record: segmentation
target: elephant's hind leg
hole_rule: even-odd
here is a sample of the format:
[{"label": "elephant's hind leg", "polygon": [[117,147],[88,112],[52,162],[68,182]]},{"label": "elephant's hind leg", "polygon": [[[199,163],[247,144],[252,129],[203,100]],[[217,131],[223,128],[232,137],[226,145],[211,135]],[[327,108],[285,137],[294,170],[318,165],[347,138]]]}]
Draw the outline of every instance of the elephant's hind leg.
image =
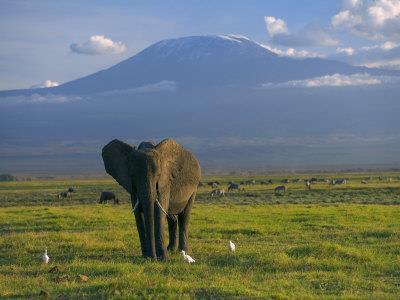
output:
[{"label": "elephant's hind leg", "polygon": [[195,199],[196,193],[195,191],[190,198],[184,210],[178,215],[179,231],[179,249],[180,251],[184,250],[186,252],[190,253],[191,251],[188,240],[188,233],[189,233],[188,229],[190,217],[191,210]]},{"label": "elephant's hind leg", "polygon": [[170,251],[174,251],[177,249],[178,245],[178,224],[177,217],[173,215],[169,216],[168,215],[167,222],[168,220],[169,239],[168,250]]}]

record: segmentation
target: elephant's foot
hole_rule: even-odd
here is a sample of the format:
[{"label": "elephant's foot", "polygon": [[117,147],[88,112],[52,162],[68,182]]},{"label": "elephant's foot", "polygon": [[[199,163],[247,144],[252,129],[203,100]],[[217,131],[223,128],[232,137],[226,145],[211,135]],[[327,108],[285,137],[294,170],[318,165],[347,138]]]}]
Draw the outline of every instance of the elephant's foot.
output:
[{"label": "elephant's foot", "polygon": [[157,257],[157,258],[159,261],[163,261],[164,262],[168,260],[168,256],[167,253],[165,253],[162,255]]},{"label": "elephant's foot", "polygon": [[189,244],[187,243],[184,244],[179,247],[179,251],[183,251],[182,250],[189,254],[192,253],[192,250]]},{"label": "elephant's foot", "polygon": [[177,243],[172,243],[174,244],[169,244],[167,248],[168,251],[170,252],[174,252],[176,251],[178,247],[177,248]]},{"label": "elephant's foot", "polygon": [[161,261],[166,261],[168,258],[168,254],[165,248],[160,248],[162,249],[157,249],[157,259]]}]

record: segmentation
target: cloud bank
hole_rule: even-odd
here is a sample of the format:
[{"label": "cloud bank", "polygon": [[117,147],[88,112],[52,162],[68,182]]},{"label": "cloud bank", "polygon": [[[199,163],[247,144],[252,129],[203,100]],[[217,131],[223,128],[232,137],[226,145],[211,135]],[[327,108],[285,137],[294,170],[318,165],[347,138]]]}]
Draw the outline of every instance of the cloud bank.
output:
[{"label": "cloud bank", "polygon": [[377,67],[391,69],[400,69],[400,48],[399,44],[390,41],[374,45],[361,47],[357,49],[349,48],[337,48],[336,54],[329,56],[333,59],[341,60],[354,65],[358,65],[370,67]]},{"label": "cloud bank", "polygon": [[301,80],[296,80],[279,83],[266,83],[261,85],[261,88],[269,89],[272,88],[302,87],[306,88],[327,87],[339,87],[358,86],[362,86],[375,85],[387,83],[400,83],[400,77],[382,76],[373,76],[369,74],[365,73],[358,73],[349,75],[339,74],[328,75]]},{"label": "cloud bank", "polygon": [[54,103],[59,104],[77,101],[83,100],[83,98],[79,96],[69,95],[61,95],[47,94],[43,95],[37,94],[33,94],[31,95],[12,96],[4,97],[0,97],[0,105],[8,105],[31,104],[47,104]]},{"label": "cloud bank", "polygon": [[125,52],[127,48],[126,45],[121,42],[115,42],[108,38],[102,35],[93,35],[85,42],[81,44],[76,43],[70,44],[70,49],[73,53],[82,54],[92,55],[101,54],[121,54]]},{"label": "cloud bank", "polygon": [[350,30],[351,33],[365,37],[372,40],[383,39],[400,40],[400,0],[345,0],[342,10],[331,18],[331,23],[333,27],[343,29]]},{"label": "cloud bank", "polygon": [[148,84],[134,88],[124,89],[113,90],[104,92],[98,93],[98,95],[106,96],[113,95],[137,94],[153,92],[164,92],[162,91],[172,92],[176,90],[177,88],[177,83],[173,81],[164,80],[159,82],[151,84]]},{"label": "cloud bank", "polygon": [[29,88],[44,88],[55,87],[59,85],[59,83],[55,81],[50,80],[46,80],[42,83],[33,85]]},{"label": "cloud bank", "polygon": [[262,47],[280,56],[286,57],[301,58],[308,58],[323,57],[325,56],[316,52],[304,50],[299,50],[292,48],[281,49],[281,48],[274,47],[270,45],[264,44],[260,44]]}]

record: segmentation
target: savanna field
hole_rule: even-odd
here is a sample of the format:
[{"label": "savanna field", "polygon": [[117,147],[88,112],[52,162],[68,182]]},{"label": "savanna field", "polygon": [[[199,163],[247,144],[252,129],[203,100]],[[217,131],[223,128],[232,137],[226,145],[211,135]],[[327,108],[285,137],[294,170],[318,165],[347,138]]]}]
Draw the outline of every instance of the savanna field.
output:
[{"label": "savanna field", "polygon": [[[195,264],[187,265],[178,253],[171,253],[167,262],[158,262],[142,259],[140,245],[127,193],[111,179],[58,179],[9,182],[0,183],[0,296],[4,298],[32,298],[40,294],[55,298],[229,298],[319,298],[398,299],[400,288],[400,173],[364,174],[334,174],[238,177],[232,176],[203,178],[203,182],[217,180],[226,191],[228,181],[240,182],[254,178],[257,183],[268,178],[273,180],[273,184],[244,185],[245,191],[228,192],[225,197],[210,197],[211,188],[206,185],[200,188],[192,212],[190,226],[190,241]],[[115,191],[122,204],[98,204],[100,191]],[[56,194],[72,186],[77,191],[71,198],[58,199]],[[289,189],[282,195],[275,195],[274,190],[287,177],[291,182],[284,185]],[[321,180],[348,177],[347,184],[331,185]],[[313,177],[321,179],[306,190],[303,179]],[[49,265],[43,264],[40,258],[47,246],[50,259]],[[230,239],[236,244],[236,252],[230,253],[226,247]],[[300,178],[300,182],[292,183],[294,178]]]}]

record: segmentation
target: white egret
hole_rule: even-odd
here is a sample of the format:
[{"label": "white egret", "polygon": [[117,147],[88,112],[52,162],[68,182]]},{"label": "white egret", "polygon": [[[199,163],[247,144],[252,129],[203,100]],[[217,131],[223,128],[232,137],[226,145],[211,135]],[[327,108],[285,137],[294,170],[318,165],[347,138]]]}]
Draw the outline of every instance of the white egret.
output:
[{"label": "white egret", "polygon": [[229,239],[228,248],[230,252],[235,252],[235,248],[236,248],[235,244],[230,240]]},{"label": "white egret", "polygon": [[47,248],[45,248],[45,251],[43,255],[42,254],[42,259],[43,263],[47,264],[48,263],[50,258],[49,257],[47,253]]},{"label": "white egret", "polygon": [[186,254],[184,250],[183,250],[180,252],[184,260],[190,264],[193,263],[195,263],[195,260],[190,256]]}]

